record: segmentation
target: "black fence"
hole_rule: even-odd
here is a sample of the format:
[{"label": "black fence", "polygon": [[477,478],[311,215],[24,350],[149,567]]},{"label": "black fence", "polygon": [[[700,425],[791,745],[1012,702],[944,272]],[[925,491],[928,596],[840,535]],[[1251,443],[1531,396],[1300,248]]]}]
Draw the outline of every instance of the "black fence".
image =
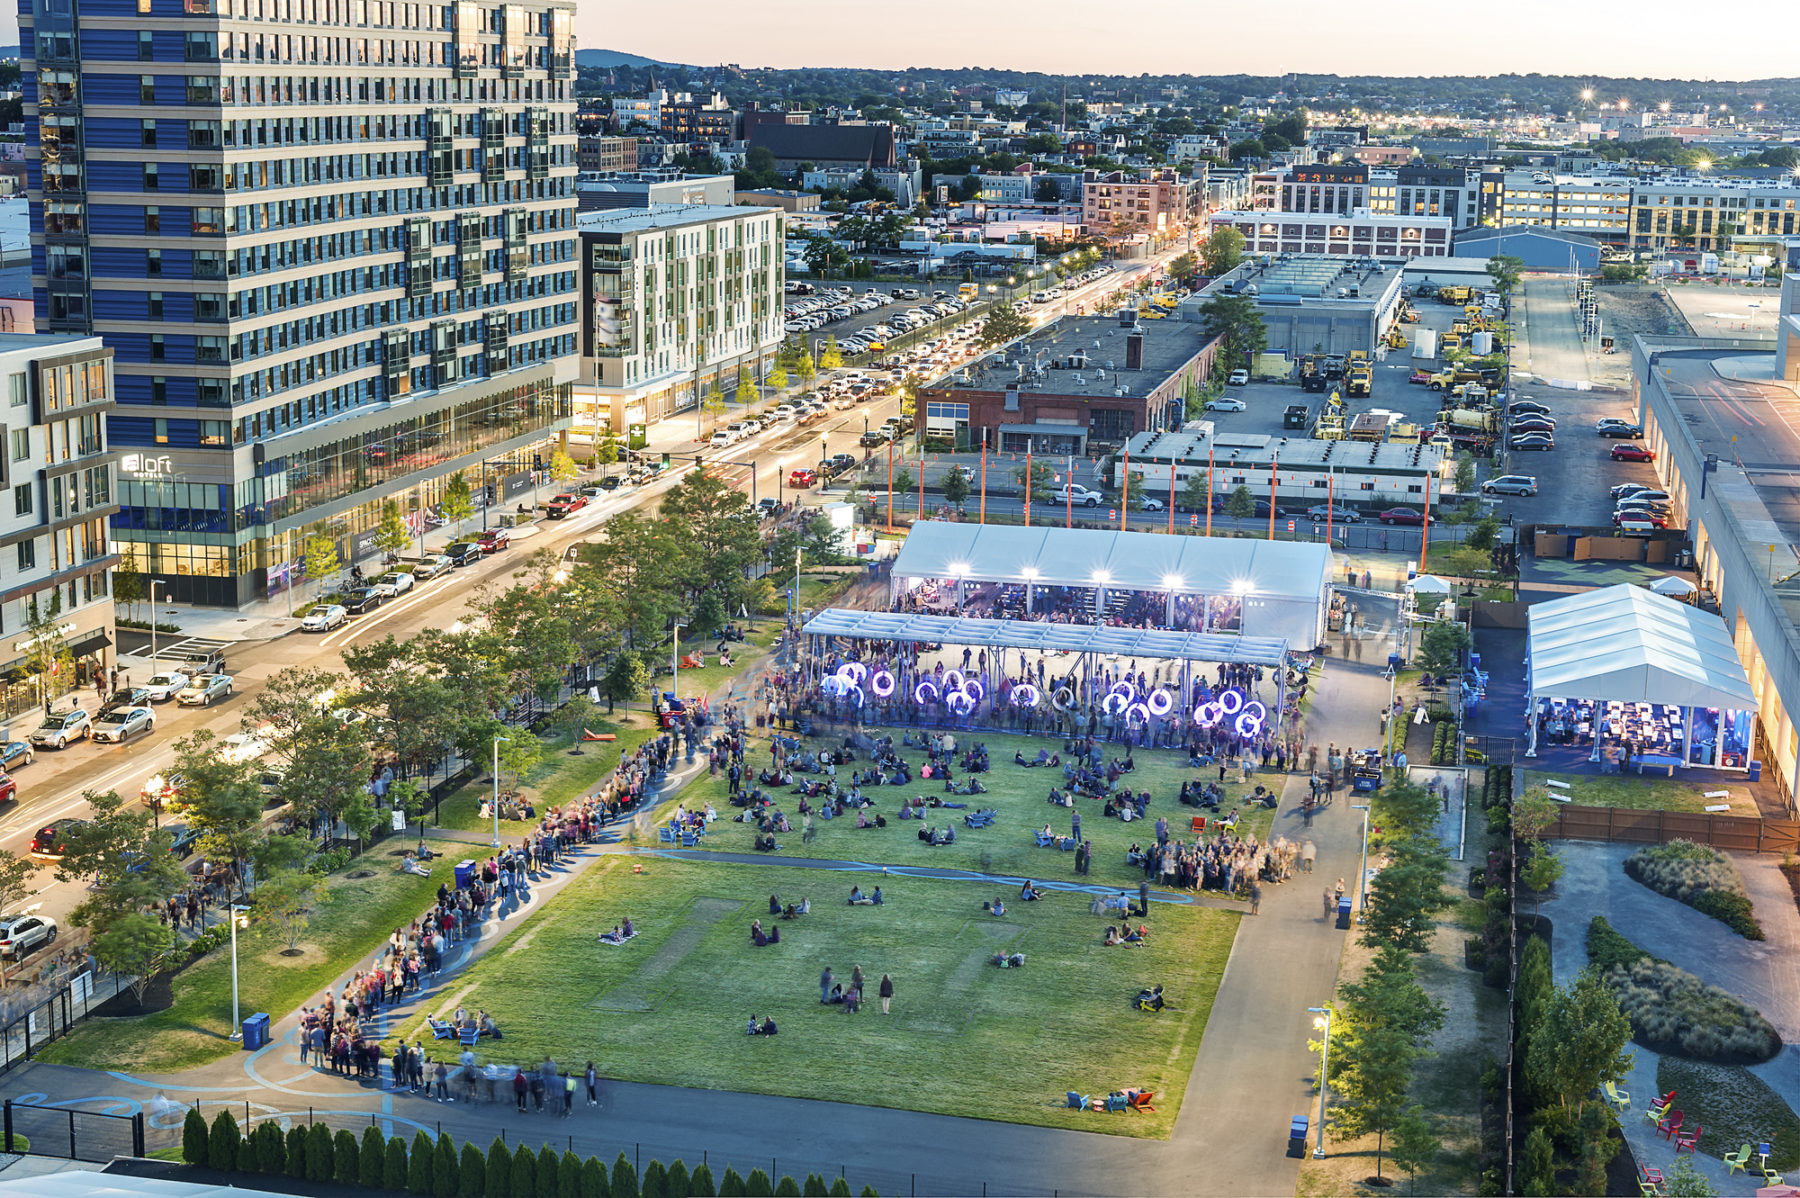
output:
[{"label": "black fence", "polygon": [[69,1033],[72,1028],[129,985],[129,979],[108,972],[103,978],[84,968],[20,991],[10,991],[0,998],[0,1017],[6,1021],[0,1027],[0,1075],[34,1055],[42,1046]]},{"label": "black fence", "polygon": [[19,1103],[7,1099],[3,1109],[3,1146],[6,1153],[20,1152],[80,1161],[106,1162],[120,1156],[143,1157],[146,1153],[146,1126],[144,1113],[118,1114]]}]

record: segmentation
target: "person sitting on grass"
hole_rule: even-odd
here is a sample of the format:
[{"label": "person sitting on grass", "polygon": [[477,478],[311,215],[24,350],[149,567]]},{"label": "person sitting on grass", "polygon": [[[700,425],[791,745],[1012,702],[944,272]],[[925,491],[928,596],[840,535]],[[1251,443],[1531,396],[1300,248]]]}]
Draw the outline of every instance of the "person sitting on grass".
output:
[{"label": "person sitting on grass", "polygon": [[1010,954],[1000,952],[990,959],[995,966],[1001,968],[1021,968],[1025,963],[1025,956],[1021,951]]},{"label": "person sitting on grass", "polygon": [[1127,943],[1138,945],[1145,943],[1147,935],[1147,929],[1146,925],[1140,925],[1136,930],[1128,929],[1123,939]]},{"label": "person sitting on grass", "polygon": [[983,909],[992,915],[998,917],[1004,916],[1005,912],[1004,904],[1003,900],[997,899],[996,900],[983,902]]},{"label": "person sitting on grass", "polygon": [[766,852],[774,851],[779,847],[776,842],[773,833],[757,833],[754,842],[755,850]]},{"label": "person sitting on grass", "polygon": [[402,872],[423,876],[429,876],[430,869],[420,864],[416,855],[409,851],[404,856],[402,866]]},{"label": "person sitting on grass", "polygon": [[755,920],[752,925],[751,940],[754,946],[761,947],[779,943],[779,929],[771,929],[767,932],[764,931],[760,920]]},{"label": "person sitting on grass", "polygon": [[778,894],[772,893],[768,901],[769,910],[769,914],[774,915],[778,915],[782,912],[783,906]]},{"label": "person sitting on grass", "polygon": [[498,1040],[502,1038],[502,1034],[490,1015],[484,1011],[479,1014],[479,1036],[488,1037]]},{"label": "person sitting on grass", "polygon": [[1027,879],[1021,888],[1019,898],[1024,901],[1037,901],[1043,897],[1043,892],[1036,889],[1031,880]]},{"label": "person sitting on grass", "polygon": [[872,897],[863,893],[858,886],[854,885],[848,901],[849,905],[874,905],[876,900]]},{"label": "person sitting on grass", "polygon": [[870,897],[869,901],[871,905],[884,905],[884,900],[880,886],[876,886]]},{"label": "person sitting on grass", "polygon": [[621,925],[617,925],[609,932],[600,934],[599,939],[614,945],[622,944],[626,938],[623,932]]}]

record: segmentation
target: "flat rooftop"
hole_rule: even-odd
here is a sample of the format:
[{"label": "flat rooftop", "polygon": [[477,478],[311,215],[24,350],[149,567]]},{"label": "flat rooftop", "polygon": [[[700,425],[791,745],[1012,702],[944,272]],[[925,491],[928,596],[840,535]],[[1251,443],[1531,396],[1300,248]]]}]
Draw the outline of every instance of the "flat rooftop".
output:
[{"label": "flat rooftop", "polygon": [[1135,434],[1128,448],[1133,460],[1164,464],[1172,459],[1180,463],[1206,462],[1210,449],[1216,464],[1277,462],[1296,468],[1329,466],[1351,472],[1374,470],[1402,472],[1436,471],[1443,459],[1442,451],[1428,444],[1375,443],[1270,434],[1231,433],[1208,436],[1203,432],[1149,433]]},{"label": "flat rooftop", "polygon": [[1127,335],[1134,330],[1121,326],[1116,315],[1103,317],[1065,318],[955,373],[950,387],[996,391],[1018,386],[1022,391],[1091,396],[1111,395],[1122,386],[1139,398],[1162,383],[1202,350],[1207,340],[1192,323],[1173,320],[1148,321],[1136,326],[1143,336],[1143,366],[1134,370],[1125,368]]},{"label": "flat rooftop", "polygon": [[766,216],[771,210],[767,208],[726,205],[663,205],[647,209],[637,208],[605,209],[581,213],[578,218],[578,231],[583,232],[639,232],[751,216]]}]

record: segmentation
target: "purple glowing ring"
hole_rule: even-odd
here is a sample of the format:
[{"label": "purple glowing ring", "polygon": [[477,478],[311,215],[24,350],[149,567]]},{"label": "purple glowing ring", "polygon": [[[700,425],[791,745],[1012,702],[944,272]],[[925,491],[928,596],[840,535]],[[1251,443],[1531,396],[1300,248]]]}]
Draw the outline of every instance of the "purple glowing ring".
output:
[{"label": "purple glowing ring", "polygon": [[895,679],[891,672],[884,670],[880,670],[873,675],[870,681],[871,688],[876,697],[884,699],[892,695],[895,689]]},{"label": "purple glowing ring", "polygon": [[1222,692],[1218,697],[1217,702],[1224,715],[1229,716],[1237,715],[1244,708],[1244,697],[1238,690],[1232,689]]},{"label": "purple glowing ring", "polygon": [[859,662],[847,662],[836,671],[838,676],[853,684],[859,685],[868,674],[867,667]]},{"label": "purple glowing ring", "polygon": [[985,688],[979,679],[973,678],[967,678],[960,689],[978,703],[985,698]]},{"label": "purple glowing ring", "polygon": [[1199,706],[1195,709],[1194,716],[1195,723],[1200,727],[1209,728],[1216,726],[1225,715],[1221,707],[1217,702],[1209,702]]},{"label": "purple glowing ring", "polygon": [[1148,698],[1147,705],[1152,714],[1161,717],[1168,715],[1174,705],[1174,700],[1167,690],[1159,687],[1152,692]]},{"label": "purple glowing ring", "polygon": [[865,704],[866,698],[863,688],[854,684],[848,684],[840,695],[847,698],[853,691],[855,698],[855,707],[860,710]]},{"label": "purple glowing ring", "polygon": [[841,677],[835,674],[827,676],[820,681],[819,688],[825,694],[835,696],[840,694],[849,684]]},{"label": "purple glowing ring", "polygon": [[1120,694],[1115,691],[1104,698],[1101,705],[1104,712],[1109,715],[1117,715],[1133,704],[1126,696]]},{"label": "purple glowing ring", "polygon": [[1136,700],[1136,689],[1130,682],[1120,681],[1111,687],[1110,694],[1123,694],[1128,703]]},{"label": "purple glowing ring", "polygon": [[1260,733],[1262,726],[1262,721],[1246,713],[1238,715],[1235,726],[1238,735],[1246,737],[1254,737]]},{"label": "purple glowing ring", "polygon": [[1137,727],[1147,725],[1151,717],[1150,709],[1144,703],[1133,703],[1127,708],[1125,713],[1128,726]]},{"label": "purple glowing ring", "polygon": [[1267,709],[1261,702],[1254,700],[1247,704],[1244,710],[1245,714],[1253,716],[1260,723],[1265,722],[1267,715]]},{"label": "purple glowing ring", "polygon": [[[914,688],[914,701],[921,705],[937,702],[940,696],[937,688],[930,680],[922,681]],[[926,691],[930,691],[930,699],[926,697]]]},{"label": "purple glowing ring", "polygon": [[1013,690],[1010,698],[1013,705],[1018,707],[1033,708],[1037,707],[1041,700],[1041,694],[1035,686],[1030,684],[1023,684]]},{"label": "purple glowing ring", "polygon": [[966,680],[962,672],[955,669],[944,672],[942,679],[942,686],[945,694],[964,689]]},{"label": "purple glowing ring", "polygon": [[945,705],[955,714],[965,716],[971,714],[977,703],[963,691],[952,691],[945,694]]},{"label": "purple glowing ring", "polygon": [[1076,701],[1073,691],[1068,686],[1058,687],[1052,696],[1051,701],[1053,708],[1060,712],[1066,712],[1072,709]]}]

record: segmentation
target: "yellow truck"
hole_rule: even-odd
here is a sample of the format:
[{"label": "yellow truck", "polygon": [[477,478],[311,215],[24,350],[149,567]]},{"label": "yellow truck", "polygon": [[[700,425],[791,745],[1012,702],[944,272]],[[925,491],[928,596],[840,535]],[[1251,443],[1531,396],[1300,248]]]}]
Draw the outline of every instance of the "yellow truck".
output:
[{"label": "yellow truck", "polygon": [[1467,286],[1444,286],[1439,289],[1437,299],[1444,304],[1458,306],[1463,306],[1469,303],[1472,298],[1472,289]]},{"label": "yellow truck", "polygon": [[1334,440],[1341,440],[1345,438],[1345,427],[1340,408],[1328,407],[1319,415],[1312,434],[1315,439]]},{"label": "yellow truck", "polygon": [[1370,396],[1372,385],[1372,369],[1366,364],[1351,368],[1346,375],[1346,393],[1349,398],[1366,398]]},{"label": "yellow truck", "polygon": [[1459,351],[1462,347],[1462,335],[1453,332],[1442,335],[1437,342],[1441,354],[1446,354],[1453,351]]}]

